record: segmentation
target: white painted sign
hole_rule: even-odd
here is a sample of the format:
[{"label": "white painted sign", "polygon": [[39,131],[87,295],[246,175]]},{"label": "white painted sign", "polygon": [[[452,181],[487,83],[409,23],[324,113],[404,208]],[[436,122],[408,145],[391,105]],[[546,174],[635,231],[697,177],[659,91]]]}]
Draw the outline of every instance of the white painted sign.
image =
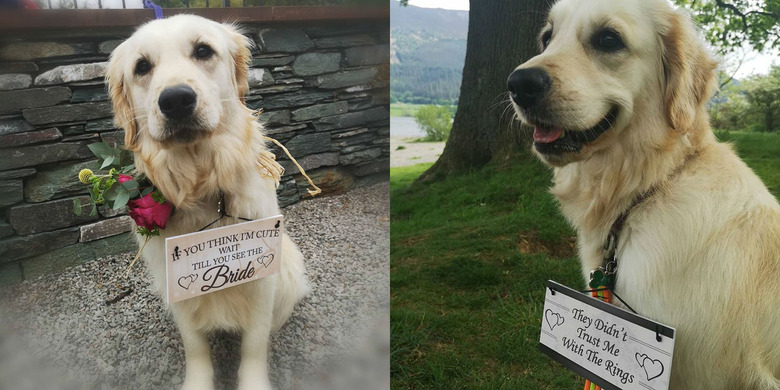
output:
[{"label": "white painted sign", "polygon": [[276,273],[280,270],[283,226],[283,217],[279,215],[273,217],[167,238],[165,244],[166,248],[167,296],[168,304],[192,298],[262,278]]},{"label": "white painted sign", "polygon": [[614,389],[621,390],[657,390],[668,389],[672,362],[675,329],[601,301],[552,281],[548,281],[541,327],[540,349],[557,361],[606,390]]}]

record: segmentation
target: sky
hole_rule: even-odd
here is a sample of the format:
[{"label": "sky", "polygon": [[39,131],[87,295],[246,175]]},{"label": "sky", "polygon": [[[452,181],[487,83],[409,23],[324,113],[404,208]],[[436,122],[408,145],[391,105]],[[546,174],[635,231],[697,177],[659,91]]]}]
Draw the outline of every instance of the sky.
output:
[{"label": "sky", "polygon": [[[760,53],[753,51],[748,51],[744,61],[740,68],[736,71],[735,76],[739,79],[744,78],[753,74],[766,74],[773,63],[780,65],[780,60],[778,60],[778,56],[771,53]],[[409,0],[409,4],[419,7],[428,8],[438,8],[456,10],[469,10],[469,0]]]},{"label": "sky", "polygon": [[780,62],[777,55],[773,55],[767,52],[763,53],[759,53],[751,50],[747,54],[743,63],[734,75],[738,79],[742,79],[753,74],[767,74],[771,65],[773,64],[780,65]]}]

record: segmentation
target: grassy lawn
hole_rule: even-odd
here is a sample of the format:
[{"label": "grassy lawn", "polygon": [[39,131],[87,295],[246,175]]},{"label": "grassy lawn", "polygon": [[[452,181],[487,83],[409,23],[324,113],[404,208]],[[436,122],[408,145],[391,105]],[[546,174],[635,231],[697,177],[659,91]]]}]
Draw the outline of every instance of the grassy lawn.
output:
[{"label": "grassy lawn", "polygon": [[401,116],[414,117],[414,115],[417,111],[422,105],[403,103],[392,103],[390,106],[390,116]]},{"label": "grassy lawn", "polygon": [[780,134],[774,133],[717,132],[718,139],[724,142],[729,142],[735,145],[738,153],[743,160],[747,163],[762,180],[775,197],[780,199]]},{"label": "grassy lawn", "polygon": [[[391,383],[393,389],[581,389],[582,380],[537,350],[545,280],[552,279],[574,287],[583,286],[574,246],[574,233],[563,220],[551,195],[547,193],[551,175],[547,168],[535,161],[504,170],[491,167],[424,186],[411,184],[430,164],[391,169],[391,318],[392,324]],[[780,196],[780,134],[732,133],[718,136],[735,143],[740,154],[762,178],[776,196]]]}]

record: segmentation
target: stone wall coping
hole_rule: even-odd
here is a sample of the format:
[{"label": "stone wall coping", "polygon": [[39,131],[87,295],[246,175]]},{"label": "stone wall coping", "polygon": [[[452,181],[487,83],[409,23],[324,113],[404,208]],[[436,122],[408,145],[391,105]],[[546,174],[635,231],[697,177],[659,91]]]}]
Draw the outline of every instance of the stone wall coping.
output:
[{"label": "stone wall coping", "polygon": [[[167,8],[163,10],[164,15],[169,16],[182,13],[198,15],[221,22],[227,20],[240,23],[263,22],[335,21],[346,20],[371,20],[380,19],[389,20],[389,6],[263,6],[259,7],[223,8]],[[9,31],[13,30],[77,28],[92,27],[130,27],[140,25],[154,18],[153,10],[149,9],[43,9],[39,10],[7,9],[0,13],[0,31]]]}]

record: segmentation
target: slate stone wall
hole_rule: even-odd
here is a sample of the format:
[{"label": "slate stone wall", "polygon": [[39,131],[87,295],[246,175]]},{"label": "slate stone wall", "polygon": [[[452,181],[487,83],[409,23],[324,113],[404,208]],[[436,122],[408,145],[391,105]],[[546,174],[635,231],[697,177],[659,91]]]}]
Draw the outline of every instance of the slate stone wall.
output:
[{"label": "slate stone wall", "polygon": [[[0,286],[33,278],[106,255],[135,250],[135,244],[128,234],[131,221],[125,209],[119,212],[101,209],[98,216],[76,216],[72,210],[73,198],[87,202],[86,187],[77,181],[77,173],[84,167],[95,169],[95,159],[86,145],[98,141],[122,144],[123,132],[113,127],[111,106],[103,82],[108,56],[121,41],[132,33],[131,29],[96,30],[87,28],[79,30],[3,34],[0,38]],[[300,23],[272,25],[245,24],[247,34],[256,44],[249,76],[250,92],[245,102],[251,107],[265,110],[260,118],[267,128],[267,134],[285,145],[325,194],[343,193],[359,183],[386,179],[389,165],[389,26],[381,22],[345,21],[335,24]],[[286,170],[278,193],[281,205],[288,205],[307,197],[307,183],[283,153],[274,146],[274,152]]]}]

